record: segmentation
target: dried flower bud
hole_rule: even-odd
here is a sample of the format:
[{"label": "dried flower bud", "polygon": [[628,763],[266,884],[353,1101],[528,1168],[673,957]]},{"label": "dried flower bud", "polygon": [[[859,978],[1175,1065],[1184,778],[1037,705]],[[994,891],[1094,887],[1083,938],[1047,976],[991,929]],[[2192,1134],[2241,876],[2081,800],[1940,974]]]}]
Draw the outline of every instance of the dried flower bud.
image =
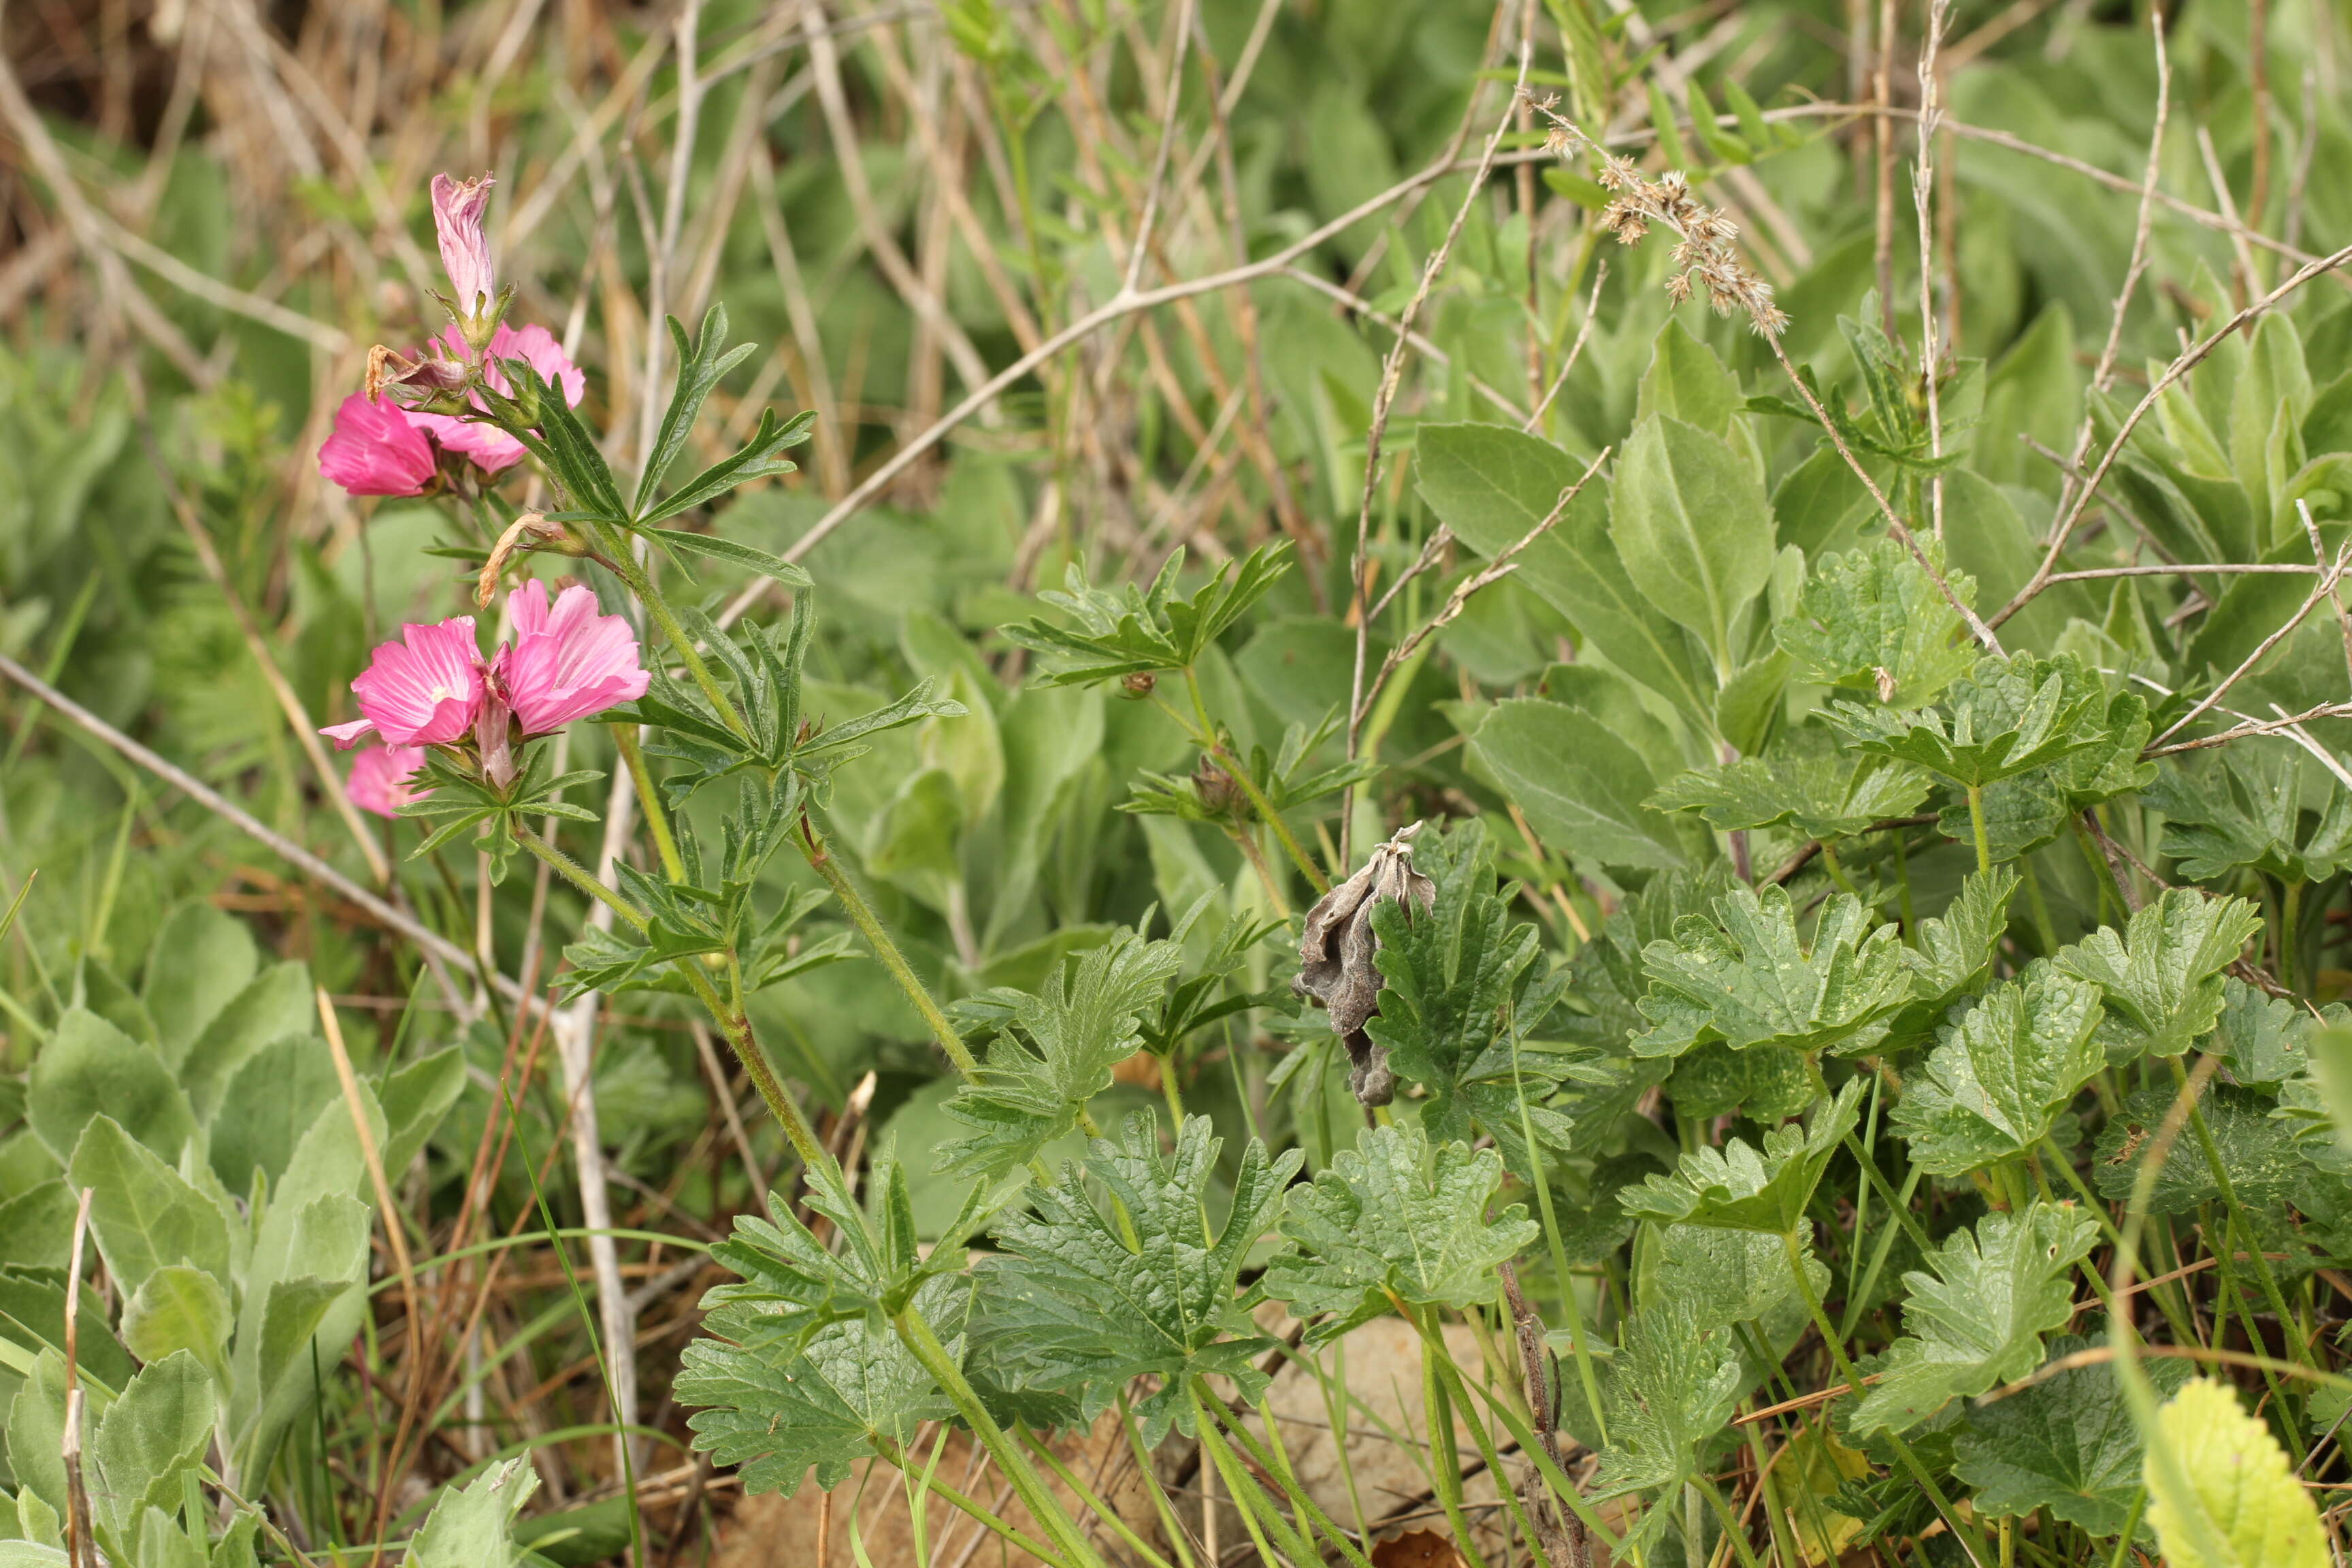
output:
[{"label": "dried flower bud", "polygon": [[441,396],[454,396],[463,392],[471,375],[467,366],[428,353],[422,359],[413,360],[385,345],[376,344],[370,350],[363,390],[370,402],[380,402],[386,391],[409,394],[402,402],[425,403]]},{"label": "dried flower bud", "polygon": [[1386,1063],[1386,1051],[1370,1040],[1363,1026],[1377,1013],[1381,979],[1372,959],[1380,945],[1370,921],[1375,908],[1383,899],[1402,902],[1407,917],[1433,909],[1434,881],[1413,868],[1411,842],[1423,825],[1416,821],[1374,849],[1363,868],[1329,891],[1307,911],[1301,942],[1299,973],[1293,982],[1294,993],[1327,1009],[1350,1054],[1350,1089],[1366,1107],[1386,1104],[1393,1098],[1394,1078]]},{"label": "dried flower bud", "polygon": [[1875,687],[1880,702],[1892,702],[1896,689],[1896,681],[1891,671],[1883,666],[1874,667],[1874,675]]},{"label": "dried flower bud", "polygon": [[588,543],[564,524],[551,521],[537,510],[525,510],[504,531],[478,575],[477,589],[477,606],[487,608],[495,594],[502,571],[514,554],[545,550],[576,557],[589,554]]},{"label": "dried flower bud", "polygon": [[1156,673],[1150,671],[1131,672],[1121,679],[1120,684],[1123,694],[1129,700],[1140,700],[1150,697],[1156,688]]},{"label": "dried flower bud", "polygon": [[1243,797],[1238,786],[1223,768],[1207,752],[1201,756],[1192,777],[1196,795],[1205,809],[1216,816],[1234,813]]}]

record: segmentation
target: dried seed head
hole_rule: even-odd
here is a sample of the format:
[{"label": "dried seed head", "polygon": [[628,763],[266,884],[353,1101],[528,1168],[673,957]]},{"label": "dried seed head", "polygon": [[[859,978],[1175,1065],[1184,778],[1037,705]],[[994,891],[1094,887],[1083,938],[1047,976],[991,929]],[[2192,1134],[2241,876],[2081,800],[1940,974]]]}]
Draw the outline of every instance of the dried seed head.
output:
[{"label": "dried seed head", "polygon": [[1156,674],[1150,671],[1140,671],[1129,674],[1122,678],[1120,684],[1124,696],[1130,700],[1140,700],[1150,696],[1156,687]]},{"label": "dried seed head", "polygon": [[1385,1050],[1371,1041],[1363,1026],[1377,1014],[1381,980],[1372,960],[1380,943],[1371,923],[1373,910],[1382,900],[1401,901],[1408,918],[1434,907],[1435,884],[1413,868],[1411,842],[1423,825],[1416,821],[1372,850],[1364,867],[1318,901],[1307,913],[1300,951],[1300,970],[1292,984],[1294,993],[1327,1009],[1351,1058],[1350,1088],[1362,1105],[1386,1104],[1393,1098],[1394,1078],[1387,1065]]}]

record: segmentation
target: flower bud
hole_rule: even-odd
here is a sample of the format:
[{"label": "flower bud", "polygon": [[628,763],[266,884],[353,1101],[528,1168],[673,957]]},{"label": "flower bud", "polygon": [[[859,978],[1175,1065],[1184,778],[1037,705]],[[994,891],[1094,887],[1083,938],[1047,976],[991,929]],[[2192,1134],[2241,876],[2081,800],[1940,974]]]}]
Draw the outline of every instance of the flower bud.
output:
[{"label": "flower bud", "polygon": [[489,174],[458,182],[445,173],[436,174],[431,185],[431,198],[440,252],[455,295],[452,314],[466,340],[478,353],[487,346],[502,313],[503,301],[496,284],[494,264],[482,226],[494,180]]},{"label": "flower bud", "polygon": [[1140,700],[1149,698],[1156,688],[1156,673],[1150,671],[1128,673],[1121,680],[1122,693],[1127,700]]}]

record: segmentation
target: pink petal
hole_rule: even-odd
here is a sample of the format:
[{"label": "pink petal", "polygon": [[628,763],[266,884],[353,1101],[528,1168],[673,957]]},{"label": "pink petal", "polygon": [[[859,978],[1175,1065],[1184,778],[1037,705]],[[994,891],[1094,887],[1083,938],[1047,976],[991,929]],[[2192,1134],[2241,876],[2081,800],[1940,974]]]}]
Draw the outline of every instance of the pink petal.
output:
[{"label": "pink petal", "polygon": [[373,721],[364,717],[346,723],[323,728],[318,732],[333,740],[338,750],[349,750],[376,731]]},{"label": "pink petal", "polygon": [[470,616],[429,626],[410,624],[403,627],[403,642],[380,645],[368,668],[352,683],[362,713],[387,742],[399,746],[456,742],[468,732],[483,696],[483,668]]},{"label": "pink petal", "polygon": [[511,704],[526,735],[544,734],[644,694],[650,678],[641,666],[638,640],[624,616],[601,615],[593,591],[578,584],[565,589],[550,607],[545,584],[534,580],[518,586],[509,596],[509,614],[518,636],[509,648],[501,650],[499,668]]},{"label": "pink petal", "polygon": [[422,748],[389,745],[363,752],[354,761],[345,787],[348,798],[358,807],[389,818],[397,816],[398,806],[433,793],[410,787],[409,782],[423,767],[426,754]]},{"label": "pink petal", "polygon": [[338,405],[332,432],[319,451],[320,471],[329,479],[353,495],[413,496],[424,493],[436,475],[436,462],[432,443],[404,412],[388,402],[373,403],[362,395],[353,394]]}]

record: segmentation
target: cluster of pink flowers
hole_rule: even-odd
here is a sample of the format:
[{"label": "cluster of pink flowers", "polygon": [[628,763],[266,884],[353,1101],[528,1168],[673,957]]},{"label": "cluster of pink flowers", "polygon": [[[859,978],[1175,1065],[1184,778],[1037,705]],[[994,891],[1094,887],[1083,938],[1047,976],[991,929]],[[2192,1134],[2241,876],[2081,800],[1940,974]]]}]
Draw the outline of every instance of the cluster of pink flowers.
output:
[{"label": "cluster of pink flowers", "polygon": [[[560,386],[568,405],[577,406],[585,391],[584,375],[546,328],[534,324],[517,329],[496,322],[499,308],[491,258],[481,223],[492,181],[488,174],[460,183],[443,174],[433,182],[433,204],[443,260],[457,295],[457,320],[413,361],[379,349],[379,357],[406,365],[408,374],[428,388],[462,386],[471,349],[482,349],[482,378],[494,391],[511,395],[512,389],[499,362],[521,359],[541,377]],[[485,476],[495,476],[519,462],[526,450],[520,442],[495,426],[457,416],[408,409],[383,397],[372,363],[370,387],[343,400],[319,455],[321,474],[352,495],[407,497],[424,494],[436,482],[444,453],[468,458]],[[478,410],[486,406],[478,394],[470,400]]]},{"label": "cluster of pink flowers", "polygon": [[637,641],[625,617],[600,614],[594,592],[582,585],[568,586],[551,602],[545,584],[533,580],[511,590],[506,605],[515,636],[486,661],[480,653],[473,616],[457,616],[434,625],[405,625],[401,640],[378,646],[368,668],[352,683],[362,718],[320,731],[346,750],[373,734],[386,743],[357,758],[346,790],[355,805],[389,816],[417,794],[410,786],[429,746],[459,746],[471,739],[483,774],[500,788],[513,777],[512,747],[643,695],[648,684]]}]

